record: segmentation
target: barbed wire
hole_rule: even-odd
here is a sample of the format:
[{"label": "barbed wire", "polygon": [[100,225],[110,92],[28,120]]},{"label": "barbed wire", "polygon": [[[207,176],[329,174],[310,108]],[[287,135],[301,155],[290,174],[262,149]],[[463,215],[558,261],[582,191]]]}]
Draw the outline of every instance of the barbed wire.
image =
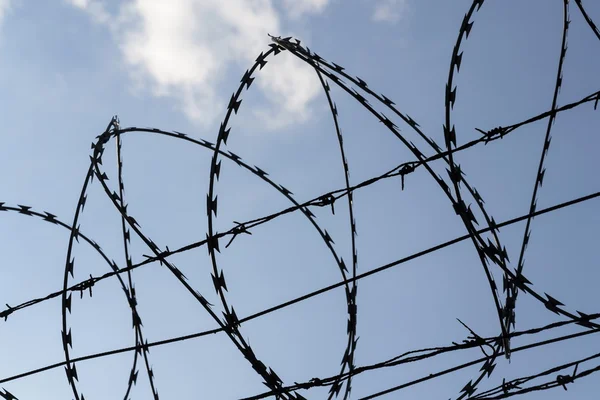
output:
[{"label": "barbed wire", "polygon": [[[91,146],[90,164],[83,183],[72,221],[67,223],[48,211],[36,211],[30,206],[0,204],[0,211],[33,217],[66,229],[70,232],[61,288],[45,296],[28,300],[0,311],[0,322],[7,324],[14,314],[60,297],[62,305],[62,339],[65,360],[0,379],[3,384],[63,366],[75,400],[85,399],[78,385],[77,363],[133,351],[133,359],[123,399],[128,399],[138,380],[140,356],[154,399],[159,399],[157,381],[151,365],[150,348],[223,333],[260,377],[268,390],[244,399],[303,399],[311,388],[328,387],[327,399],[351,397],[353,377],[363,373],[418,362],[444,354],[479,348],[483,357],[362,397],[372,399],[479,364],[480,371],[466,383],[457,386],[456,399],[500,399],[537,391],[568,387],[600,370],[600,366],[591,364],[600,354],[592,354],[524,377],[507,380],[490,389],[478,392],[479,384],[494,373],[498,357],[510,358],[515,353],[600,332],[599,314],[574,310],[557,298],[539,290],[524,274],[524,260],[534,217],[546,214],[600,197],[599,191],[538,210],[539,189],[543,184],[553,125],[559,114],[592,102],[595,110],[600,99],[600,91],[596,91],[574,102],[558,107],[570,22],[569,0],[563,0],[563,21],[561,47],[550,109],[521,121],[488,129],[476,128],[481,137],[459,145],[452,117],[457,91],[455,80],[463,62],[464,42],[473,34],[474,18],[484,4],[484,0],[474,0],[463,18],[452,53],[445,93],[444,148],[424,132],[417,121],[398,108],[390,98],[371,89],[365,80],[351,75],[341,66],[325,59],[294,38],[270,36],[271,44],[245,73],[230,100],[215,143],[189,137],[184,133],[153,128],[121,127],[118,117],[113,117],[104,131]],[[463,241],[470,241],[475,249],[489,285],[500,329],[496,336],[482,337],[459,319],[468,334],[462,342],[411,350],[379,362],[366,365],[356,365],[358,305],[357,298],[358,281]],[[287,52],[314,69],[325,95],[335,130],[344,176],[344,186],[301,202],[292,192],[271,177],[266,170],[248,163],[226,147],[231,131],[230,124],[241,108],[242,96],[271,58]],[[204,239],[173,250],[158,245],[144,232],[125,201],[124,162],[121,149],[123,137],[134,133],[144,133],[166,137],[200,147],[212,153],[206,208],[208,230]],[[341,275],[338,282],[244,317],[238,317],[228,293],[224,270],[219,263],[222,240],[228,240],[227,249],[239,235],[252,235],[252,231],[283,216],[299,212],[304,216],[325,244]],[[405,190],[405,178],[420,168],[426,171],[443,192],[468,233],[359,274],[357,235],[353,196],[355,191],[364,190],[379,182],[400,177],[400,187]],[[243,334],[243,324],[338,288],[344,289],[347,318],[347,339],[342,352],[340,369],[336,375],[315,377],[305,382],[284,383],[274,369],[260,358]],[[456,154],[501,140],[523,127],[542,120],[548,122],[527,214],[497,223],[486,208],[483,197],[467,180],[465,172],[455,160]],[[132,271],[156,263],[165,267],[217,325],[215,329],[149,342],[145,337],[139,312]],[[135,345],[78,357],[72,357],[73,329],[69,322],[73,293],[92,296],[97,284],[111,278],[118,279],[131,311]],[[352,186],[337,106],[332,96],[332,84],[350,96],[407,148],[414,159]],[[223,159],[248,172],[275,190],[292,205],[262,217],[234,223],[227,231],[217,232],[215,224],[218,208],[218,186]],[[90,186],[97,182],[121,218],[121,236],[125,259],[122,267],[108,257],[99,244],[81,231],[80,224]],[[213,286],[221,306],[209,303],[206,296],[192,286],[171,257],[201,247],[206,247],[211,262]],[[346,197],[352,259],[349,267],[334,246],[334,239],[311,210],[328,206],[334,215],[336,202]],[[515,315],[519,291],[528,295],[565,320],[522,331],[516,331]],[[72,251],[80,240],[90,246],[110,268],[110,272],[74,283],[75,260]],[[507,251],[500,239],[500,229],[524,221],[525,225],[516,268],[511,269]],[[510,340],[516,337],[536,337],[541,333],[572,325],[578,325],[582,331],[513,347]],[[117,153],[117,191],[109,187],[109,177],[102,164],[107,144],[114,139]],[[434,154],[429,156],[403,134],[393,120],[377,108],[387,109],[425,142]],[[130,245],[133,234],[151,250],[142,262],[133,263]],[[588,26],[600,41],[600,32],[580,0],[574,1]],[[434,162],[446,164],[447,178],[438,175],[431,166]],[[501,291],[491,271],[496,268],[504,275]],[[18,399],[10,390],[1,389],[0,397],[9,400]]]}]

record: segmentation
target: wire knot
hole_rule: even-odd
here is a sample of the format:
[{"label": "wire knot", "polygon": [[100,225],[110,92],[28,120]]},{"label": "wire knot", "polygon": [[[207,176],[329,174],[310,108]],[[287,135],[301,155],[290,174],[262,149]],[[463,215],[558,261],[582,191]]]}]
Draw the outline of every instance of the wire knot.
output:
[{"label": "wire knot", "polygon": [[233,222],[237,224],[238,225],[231,230],[233,234],[232,238],[230,240],[225,247],[227,248],[239,234],[246,233],[244,234],[252,235],[252,233],[248,231],[246,226],[242,223],[240,223],[235,221]]},{"label": "wire knot", "polygon": [[314,203],[314,205],[321,207],[328,206],[326,205],[331,205],[332,213],[333,214],[335,214],[334,207],[334,203],[336,200],[335,196],[331,194],[327,194],[318,198]]},{"label": "wire knot", "polygon": [[566,384],[573,383],[576,377],[578,366],[578,364],[576,364],[572,375],[557,375],[556,382],[563,387],[566,392],[567,390]]},{"label": "wire knot", "polygon": [[73,289],[76,290],[80,291],[80,298],[84,297],[83,296],[83,293],[87,290],[89,290],[90,297],[92,297],[92,287],[94,286],[95,282],[95,281],[92,275],[90,273],[90,278],[82,282]]}]

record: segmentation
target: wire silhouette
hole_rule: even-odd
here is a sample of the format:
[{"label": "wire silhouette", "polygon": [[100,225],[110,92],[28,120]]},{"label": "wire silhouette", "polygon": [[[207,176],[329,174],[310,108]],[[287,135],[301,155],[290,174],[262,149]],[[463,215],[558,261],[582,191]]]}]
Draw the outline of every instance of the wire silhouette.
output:
[{"label": "wire silhouette", "polygon": [[[63,221],[50,212],[38,211],[29,206],[0,204],[0,210],[36,218],[69,230],[70,234],[66,255],[62,289],[0,310],[0,319],[7,324],[13,314],[58,297],[62,300],[62,334],[64,361],[8,377],[0,377],[3,384],[51,369],[63,367],[75,400],[85,399],[79,388],[76,363],[120,353],[133,352],[133,359],[124,398],[128,399],[137,381],[141,363],[155,399],[159,398],[157,380],[151,366],[150,348],[218,333],[224,333],[263,381],[268,390],[245,398],[305,399],[308,390],[314,387],[329,387],[328,398],[350,398],[353,377],[365,372],[421,361],[447,353],[476,348],[481,349],[482,357],[364,397],[371,399],[475,365],[481,365],[479,373],[466,383],[459,384],[456,399],[500,399],[553,388],[567,389],[579,380],[600,370],[599,353],[558,365],[535,374],[507,381],[489,390],[478,392],[478,385],[493,374],[498,357],[510,358],[514,353],[600,332],[600,313],[592,314],[570,309],[556,297],[537,291],[534,284],[524,275],[524,257],[531,234],[531,225],[534,217],[585,202],[600,196],[600,191],[543,209],[537,209],[538,191],[544,182],[546,158],[550,148],[553,123],[559,114],[592,103],[595,110],[600,99],[600,90],[562,107],[557,105],[566,53],[570,19],[570,2],[563,0],[563,19],[561,48],[550,110],[516,123],[489,129],[479,129],[481,138],[459,145],[451,116],[458,90],[454,82],[463,61],[463,45],[472,33],[476,14],[484,4],[484,0],[474,0],[464,17],[451,57],[445,94],[444,147],[423,132],[417,121],[398,109],[389,98],[372,90],[363,79],[350,75],[342,66],[328,61],[293,38],[272,37],[268,48],[244,74],[237,89],[231,97],[215,143],[189,137],[183,133],[150,128],[121,127],[116,115],[93,144],[89,168],[85,177],[72,221]],[[409,351],[371,365],[356,365],[355,358],[357,343],[357,288],[360,280],[462,241],[470,241],[475,249],[486,276],[497,314],[500,333],[493,337],[481,337],[459,319],[470,335],[461,343]],[[334,123],[344,175],[344,186],[300,203],[291,191],[272,179],[264,169],[247,163],[238,155],[225,149],[232,129],[228,126],[241,107],[243,93],[250,89],[255,78],[271,58],[285,52],[296,57],[314,69],[321,85]],[[123,175],[122,138],[135,131],[168,137],[212,151],[209,187],[206,204],[208,231],[205,239],[177,249],[162,248],[148,236],[127,208]],[[300,212],[310,223],[327,247],[340,272],[339,282],[245,317],[239,317],[227,297],[227,280],[217,258],[224,240],[228,249],[238,235],[252,235],[252,229],[289,214]],[[425,170],[441,189],[469,233],[360,274],[357,269],[357,227],[353,205],[353,193],[383,180],[400,178],[403,191],[406,177],[419,169]],[[341,367],[337,375],[317,377],[305,382],[284,382],[272,367],[263,363],[243,335],[244,323],[337,288],[344,288],[348,315],[347,340],[341,359]],[[522,127],[543,120],[547,121],[546,132],[527,214],[497,223],[486,209],[483,197],[467,180],[465,172],[455,161],[455,155],[469,148],[492,144]],[[141,316],[138,311],[132,271],[154,263],[164,265],[217,324],[219,328],[155,342],[145,340]],[[379,121],[411,152],[415,159],[352,186],[338,117],[338,110],[330,92],[332,83],[350,96]],[[135,346],[78,357],[71,356],[73,334],[69,322],[73,293],[92,296],[97,284],[110,278],[117,278],[131,309]],[[235,164],[272,187],[290,202],[291,206],[256,219],[234,223],[229,230],[217,233],[214,222],[218,209],[218,185],[223,158]],[[125,257],[124,268],[109,258],[95,241],[81,231],[79,222],[85,206],[89,189],[96,180],[121,216],[121,235]],[[213,286],[220,302],[219,306],[209,303],[204,295],[190,285],[186,277],[170,257],[200,247],[206,247],[211,261]],[[332,236],[320,225],[312,209],[329,206],[335,214],[335,203],[344,198],[348,206],[352,259],[348,265],[334,248]],[[543,304],[550,312],[565,317],[563,321],[524,331],[515,331],[515,318],[518,295],[521,291]],[[81,240],[93,248],[110,268],[111,272],[74,283],[74,245]],[[508,254],[500,239],[499,228],[526,221],[516,269],[509,268]],[[556,337],[519,347],[512,347],[510,339],[526,335],[530,336],[574,324],[586,329],[580,332]],[[103,154],[112,139],[116,144],[118,192],[108,187],[109,177],[103,168]],[[403,135],[397,125],[376,107],[386,108],[424,140],[433,154],[429,156]],[[132,234],[141,239],[151,251],[144,261],[133,264],[130,247]],[[577,8],[599,41],[600,32],[579,0],[574,0]],[[431,165],[435,161],[447,164],[447,179],[437,174]],[[493,267],[503,272],[502,291],[492,275]],[[10,390],[1,389],[0,397],[9,400],[18,399]],[[473,206],[468,204],[468,197],[474,200]]]}]

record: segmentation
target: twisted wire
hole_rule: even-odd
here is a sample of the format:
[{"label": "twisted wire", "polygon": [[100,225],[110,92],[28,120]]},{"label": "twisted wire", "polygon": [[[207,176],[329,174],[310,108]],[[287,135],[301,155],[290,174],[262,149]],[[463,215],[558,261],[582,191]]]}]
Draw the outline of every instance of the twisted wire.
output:
[{"label": "twisted wire", "polygon": [[[443,133],[445,149],[423,131],[418,122],[399,109],[389,97],[375,92],[363,79],[350,75],[344,67],[329,61],[301,44],[299,39],[272,36],[268,50],[260,54],[244,75],[229,102],[215,142],[192,138],[181,132],[171,132],[153,128],[121,127],[116,115],[93,144],[89,168],[84,179],[72,220],[65,223],[52,213],[35,211],[31,206],[0,204],[0,210],[37,218],[69,230],[62,289],[0,311],[0,317],[6,325],[12,315],[56,298],[61,297],[63,361],[0,379],[2,384],[63,366],[75,400],[86,399],[78,386],[77,363],[133,351],[133,359],[123,399],[129,399],[138,379],[140,356],[154,399],[159,399],[157,383],[150,361],[149,348],[223,333],[269,390],[243,399],[303,399],[312,387],[329,387],[327,399],[351,397],[352,379],[357,375],[425,360],[447,353],[479,348],[483,357],[362,397],[373,399],[480,363],[480,371],[459,390],[456,399],[499,399],[555,388],[566,389],[578,380],[598,372],[600,365],[591,365],[600,355],[593,354],[522,377],[509,380],[484,391],[478,391],[479,384],[493,375],[499,355],[510,359],[514,353],[594,334],[600,331],[599,314],[570,309],[557,298],[538,289],[524,274],[524,259],[534,217],[546,214],[600,197],[599,191],[539,210],[537,204],[545,175],[553,124],[560,114],[593,102],[595,110],[600,97],[600,90],[564,106],[558,106],[570,23],[570,0],[563,0],[562,37],[552,100],[549,109],[519,122],[490,129],[477,129],[482,135],[477,139],[460,145],[451,114],[457,100],[457,79],[464,56],[463,43],[473,34],[474,18],[484,5],[484,0],[474,0],[462,20],[451,57],[445,92]],[[490,288],[500,328],[497,336],[483,337],[459,320],[469,334],[462,342],[410,350],[370,365],[358,365],[355,356],[358,341],[357,318],[357,299],[358,281],[463,241],[470,241],[476,251]],[[226,147],[231,131],[230,123],[240,111],[242,96],[271,58],[283,53],[296,57],[315,71],[328,104],[339,149],[345,186],[304,201],[298,200],[292,192],[271,177],[266,170],[248,163]],[[206,202],[207,237],[174,250],[160,246],[149,237],[129,210],[125,198],[122,145],[122,138],[135,133],[163,136],[195,146],[212,153]],[[224,269],[219,263],[222,239],[229,240],[224,248],[229,248],[235,238],[281,217],[299,211],[312,226],[329,252],[340,274],[338,282],[244,317],[238,317],[228,293]],[[353,194],[385,180],[400,178],[403,191],[405,177],[422,167],[437,184],[466,229],[467,234],[358,274],[358,246]],[[347,336],[338,374],[287,384],[276,372],[275,368],[254,350],[242,332],[243,324],[338,288],[344,288],[347,316]],[[530,124],[544,120],[548,123],[527,214],[497,223],[487,209],[483,197],[467,179],[466,173],[456,161],[456,154],[495,142]],[[156,263],[164,266],[218,326],[214,329],[151,342],[145,339],[141,317],[139,313],[132,270]],[[74,292],[91,296],[98,283],[114,277],[118,279],[131,311],[135,345],[79,357],[72,357],[73,330],[69,323]],[[414,158],[388,171],[353,185],[350,180],[350,166],[346,156],[339,112],[332,95],[332,84],[351,97],[408,149]],[[261,217],[239,222],[226,231],[217,233],[215,226],[218,208],[218,190],[222,160],[238,166],[271,187],[292,205]],[[99,245],[82,231],[80,223],[90,188],[95,179],[120,216],[124,258],[123,267],[108,257]],[[193,287],[171,256],[206,246],[212,269],[211,279],[220,303],[221,315],[202,293]],[[330,206],[333,215],[337,201],[345,196],[348,207],[350,249],[352,257],[350,270],[334,245],[334,239],[310,209]],[[516,331],[516,299],[521,291],[564,320],[528,330]],[[74,249],[80,240],[93,248],[111,270],[105,274],[73,283],[75,267]],[[526,221],[516,268],[510,269],[507,251],[500,239],[500,228]],[[530,336],[572,325],[580,326],[581,331],[513,348],[511,338]],[[111,140],[115,141],[117,157],[117,191],[108,187],[110,178],[103,167],[103,154]],[[428,145],[431,156],[407,138],[396,124],[376,107],[385,107]],[[151,251],[142,262],[133,263],[130,245],[132,235],[136,235]],[[580,0],[574,2],[591,31],[600,41],[600,32]],[[445,163],[449,182],[433,170],[433,162]],[[501,293],[492,272],[495,267],[504,275]],[[0,397],[9,400],[18,398],[5,388],[0,391]],[[474,202],[474,207],[468,204],[469,196]]]}]

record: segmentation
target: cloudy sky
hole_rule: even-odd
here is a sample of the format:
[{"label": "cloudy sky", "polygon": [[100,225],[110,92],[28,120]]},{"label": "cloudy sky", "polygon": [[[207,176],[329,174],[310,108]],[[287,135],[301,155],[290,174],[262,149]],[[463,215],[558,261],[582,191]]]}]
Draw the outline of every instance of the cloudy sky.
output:
[{"label": "cloudy sky", "polygon": [[[215,142],[231,96],[258,55],[269,50],[269,34],[294,37],[325,59],[335,62],[389,98],[443,148],[444,94],[453,48],[470,1],[362,0],[62,0],[51,2],[0,0],[0,103],[3,113],[0,153],[0,201],[11,207],[26,205],[71,225],[92,152],[90,146],[116,114],[122,127],[153,127]],[[451,345],[470,335],[458,318],[483,337],[498,335],[500,328],[487,278],[471,241],[463,242],[359,281],[356,366],[372,365],[411,350]],[[487,1],[476,14],[454,83],[458,88],[452,116],[459,145],[481,137],[475,128],[486,130],[519,122],[550,109],[561,49],[563,1]],[[346,185],[340,149],[327,99],[315,70],[288,52],[281,52],[259,71],[233,119],[226,149],[268,173],[273,182],[287,187],[299,203]],[[334,215],[328,206],[311,210],[334,241],[330,250],[307,218],[296,212],[250,230],[253,235],[238,235],[227,249],[222,241],[218,262],[227,279],[227,299],[241,318],[341,280],[335,257],[353,260],[348,202],[337,200]],[[204,239],[208,230],[206,212],[212,150],[159,134],[134,132],[122,135],[123,178],[128,211],[160,249],[173,249]],[[426,170],[418,170],[405,178],[404,191],[398,176],[357,191],[353,199],[359,274],[464,234],[466,229],[443,193]],[[240,331],[262,361],[276,372],[286,385],[337,375],[347,342],[347,305],[342,287],[241,325]],[[558,298],[568,311],[598,312],[596,252],[599,223],[598,199],[534,219],[523,271],[537,291]],[[262,380],[225,334],[221,333],[152,348],[148,355],[160,399],[236,399],[265,392]],[[61,297],[16,312],[0,322],[0,386],[20,399],[73,399],[63,366],[3,383],[5,378],[63,361]],[[70,231],[19,212],[0,212],[0,304],[14,306],[62,289]],[[484,198],[487,212],[498,222],[528,213],[548,119],[517,129],[501,140],[455,155],[468,181]],[[591,102],[559,114],[553,126],[543,185],[538,192],[538,209],[598,191],[598,126],[600,115]],[[132,273],[145,339],[152,342],[218,327],[167,268],[153,263]],[[92,295],[75,293],[68,325],[72,332],[72,358],[135,345],[130,309],[118,280],[97,282]],[[352,185],[415,158],[395,136],[345,92],[331,83]],[[218,232],[291,206],[291,202],[250,171],[224,158],[216,193],[220,208],[214,222]],[[568,44],[558,105],[573,103],[600,89],[600,43],[572,1]],[[592,335],[569,342],[514,354],[510,363],[501,357],[493,375],[477,386],[481,390],[598,352],[598,340]],[[120,216],[96,179],[89,187],[79,231],[94,239],[119,267],[125,266]],[[133,363],[133,351],[77,363],[77,388],[88,400],[124,398]],[[351,397],[357,399],[482,356],[477,348],[415,363],[366,372],[353,378]],[[211,279],[212,265],[204,246],[170,259],[221,316],[222,306]],[[465,384],[479,375],[479,364],[381,398],[457,398]],[[110,271],[108,264],[83,240],[72,248],[76,266],[70,285]],[[531,297],[519,294],[515,329],[523,330],[562,320]],[[596,375],[562,388],[528,395],[530,399],[589,398],[600,389]],[[501,229],[500,236],[515,269],[525,228],[523,223]],[[137,359],[138,381],[129,394],[130,399],[151,399],[152,390],[143,360]],[[118,190],[115,140],[108,141],[103,163],[110,189]],[[395,120],[402,134],[428,156],[435,153],[400,118]],[[151,251],[132,232],[130,254],[135,264]],[[299,392],[309,399],[327,398],[328,387]],[[584,1],[591,18],[600,22],[600,3]],[[571,325],[544,338],[585,330]],[[513,348],[541,339],[527,337],[514,340]],[[438,162],[431,166],[446,178],[445,164]],[[499,283],[503,276],[498,268],[492,272]],[[579,368],[597,366],[595,359]]]}]

